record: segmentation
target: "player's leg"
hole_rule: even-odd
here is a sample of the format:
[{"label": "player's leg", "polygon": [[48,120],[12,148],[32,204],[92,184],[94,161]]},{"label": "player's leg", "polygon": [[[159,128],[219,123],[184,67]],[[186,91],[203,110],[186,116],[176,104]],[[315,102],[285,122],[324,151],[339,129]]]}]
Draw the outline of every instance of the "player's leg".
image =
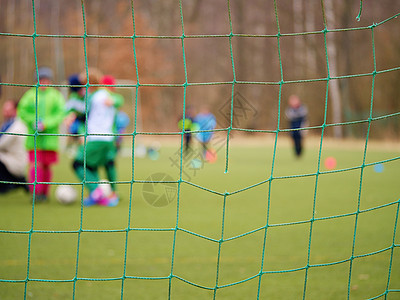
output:
[{"label": "player's leg", "polygon": [[107,178],[111,185],[112,190],[112,194],[102,203],[101,204],[108,206],[115,206],[117,205],[119,201],[119,197],[116,192],[116,186],[115,182],[117,181],[117,172],[115,164],[115,162],[117,151],[116,145],[110,142],[109,147],[109,148],[107,152],[105,167]]},{"label": "player's leg", "polygon": [[[57,162],[57,154],[55,151],[37,150],[30,150],[29,153],[29,168],[28,177],[29,183],[40,182],[51,182],[52,179],[51,174],[50,165]],[[29,186],[31,194],[35,193],[36,197],[35,198],[37,202],[41,202],[46,201],[49,193],[49,184],[38,184]]]},{"label": "player's leg", "polygon": [[294,145],[295,151],[296,156],[300,156],[302,152],[301,135],[302,134],[298,131],[294,131],[293,134]]},{"label": "player's leg", "polygon": [[[96,143],[92,142],[88,142],[85,149],[84,145],[81,145],[78,150],[77,154],[73,163],[73,168],[76,175],[81,181],[85,180],[91,182],[84,185],[89,191],[90,193],[94,191],[98,186],[98,184],[94,182],[99,181],[98,170],[97,166],[98,164],[98,159],[97,148]],[[86,161],[84,158],[86,152]]]},{"label": "player's leg", "polygon": [[192,137],[191,133],[186,133],[184,134],[185,142],[185,149],[184,147],[185,154],[187,153],[190,148],[191,141]]},{"label": "player's leg", "polygon": [[105,168],[107,179],[110,183],[112,190],[114,191],[116,190],[116,186],[115,182],[117,179],[117,173],[115,165],[115,163],[112,159],[105,164]]},{"label": "player's leg", "polygon": [[[41,166],[43,182],[52,182],[52,173],[51,166],[57,162],[58,160],[58,156],[56,151],[42,151],[41,154],[42,157],[40,158],[41,162]],[[42,194],[45,199],[49,196],[50,188],[50,184],[44,184],[42,188]]]},{"label": "player's leg", "polygon": [[[42,166],[42,162],[43,156],[40,150],[30,150],[28,154],[29,156],[29,164],[28,179],[29,183],[41,182],[44,181],[44,174]],[[35,194],[35,202],[42,202],[46,200],[44,193],[43,184],[33,184],[29,186],[31,194]]]},{"label": "player's leg", "polygon": [[[89,197],[84,200],[84,205],[88,206],[96,204],[107,205],[108,201],[102,190],[99,186],[97,182],[99,181],[98,168],[103,165],[107,162],[108,154],[113,143],[112,142],[96,141],[91,141],[86,144],[86,162],[86,166],[85,170],[86,174],[86,181],[91,181],[91,183],[86,184],[86,186],[90,192]],[[82,172],[82,165],[83,161],[76,160],[77,173]],[[82,173],[80,176],[82,177]]]},{"label": "player's leg", "polygon": [[115,144],[111,142],[107,145],[106,154],[106,158],[105,165],[104,163],[107,178],[111,185],[113,191],[117,190],[116,189],[116,186],[114,182],[117,181],[117,174],[115,162],[118,151],[116,144]]},{"label": "player's leg", "polygon": [[[13,177],[11,173],[10,173],[5,165],[0,161],[0,181],[12,181]],[[6,183],[0,183],[0,194],[3,193],[5,193],[11,189],[12,189],[12,184]]]},{"label": "player's leg", "polygon": [[[50,165],[46,164],[43,164],[42,167],[43,177],[43,181],[46,182],[51,182],[52,177],[52,173],[51,170]],[[44,184],[42,190],[42,194],[47,198],[49,194],[49,190],[50,186],[49,184]]]},{"label": "player's leg", "polygon": [[[36,164],[31,163],[30,166],[30,178],[29,182],[31,183],[38,182],[45,182],[46,180],[45,171],[42,163],[38,161]],[[30,188],[32,194],[35,193],[36,197],[35,196],[36,202],[42,202],[47,200],[47,198],[45,192],[45,184],[37,184],[35,185],[31,185]]]},{"label": "player's leg", "polygon": [[87,165],[85,169],[84,163],[83,161],[75,160],[73,163],[73,168],[77,176],[81,181],[86,180],[84,181],[89,182],[85,184],[85,186],[89,191],[89,192],[93,192],[98,186],[98,184],[93,182],[99,181],[98,170],[98,169],[94,167],[88,166]]}]

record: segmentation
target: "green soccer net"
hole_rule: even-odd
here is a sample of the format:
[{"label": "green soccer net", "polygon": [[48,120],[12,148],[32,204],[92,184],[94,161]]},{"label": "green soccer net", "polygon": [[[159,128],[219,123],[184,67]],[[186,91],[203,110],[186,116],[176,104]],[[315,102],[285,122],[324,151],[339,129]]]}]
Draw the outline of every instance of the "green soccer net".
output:
[{"label": "green soccer net", "polygon": [[[52,197],[49,203],[38,204],[35,196],[17,192],[0,196],[0,299],[118,299],[396,299],[400,297],[399,166],[398,130],[400,126],[399,83],[400,74],[399,49],[400,7],[388,1],[373,13],[370,3],[347,4],[343,1],[244,1],[238,0],[216,1],[114,1],[92,0],[70,1],[71,7],[60,1],[31,0],[19,3],[3,0],[0,25],[0,50],[7,54],[0,61],[6,72],[1,71],[2,99],[15,97],[30,88],[39,89],[40,83],[23,76],[38,70],[44,61],[50,62],[58,77],[52,86],[65,91],[70,87],[65,81],[67,72],[85,71],[88,76],[92,66],[120,72],[115,89],[125,96],[124,109],[132,123],[122,135],[124,143],[117,160],[118,180],[114,182],[121,199],[117,207],[85,207],[82,202],[87,195],[85,186],[90,180],[77,181],[71,167],[72,159],[62,152],[52,182],[44,182],[54,188],[68,184],[78,191],[78,199],[73,205],[63,206]],[[308,107],[309,123],[297,129],[289,128],[285,113],[290,94],[302,94]],[[204,105],[210,107],[216,119],[216,126],[211,129],[188,128],[188,110]],[[299,132],[305,141],[305,153],[299,160],[294,157],[290,136]],[[203,152],[197,136],[208,133],[213,136],[209,144],[213,151]],[[86,143],[89,135],[86,127],[84,134],[57,133],[60,140],[79,136]],[[31,48],[33,57],[25,62],[10,53],[20,53]],[[186,136],[192,134],[192,149],[185,151]],[[23,28],[23,18],[31,20],[30,31]],[[36,179],[31,185],[35,189],[39,183]],[[35,139],[44,133],[35,131]],[[17,134],[1,132],[0,136]],[[83,85],[87,91],[93,84]]]}]

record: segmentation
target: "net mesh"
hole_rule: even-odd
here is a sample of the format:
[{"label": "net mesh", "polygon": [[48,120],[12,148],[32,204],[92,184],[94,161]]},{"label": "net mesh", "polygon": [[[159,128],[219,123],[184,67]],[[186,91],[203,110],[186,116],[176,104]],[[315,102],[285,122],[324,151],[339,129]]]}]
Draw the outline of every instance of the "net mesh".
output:
[{"label": "net mesh", "polygon": [[[309,279],[309,271],[314,268],[334,266],[347,263],[349,265],[347,287],[347,298],[351,297],[353,265],[355,261],[364,257],[375,256],[383,252],[390,252],[390,259],[387,269],[386,289],[374,298],[387,297],[391,293],[400,292],[400,289],[391,289],[392,267],[395,257],[395,251],[399,246],[396,242],[396,233],[399,215],[400,200],[367,209],[361,208],[361,197],[364,181],[364,171],[369,167],[398,160],[399,156],[370,163],[366,160],[371,124],[379,120],[399,117],[400,112],[374,117],[373,113],[374,87],[376,76],[388,72],[399,71],[400,67],[378,70],[376,66],[374,34],[376,28],[388,22],[396,21],[400,14],[395,14],[391,17],[378,23],[365,27],[337,29],[331,29],[326,21],[324,4],[321,0],[321,6],[324,19],[324,28],[320,31],[285,34],[280,32],[279,21],[279,13],[276,0],[274,2],[274,11],[277,27],[277,35],[252,35],[233,32],[230,0],[225,1],[228,13],[230,33],[223,35],[186,35],[181,0],[179,6],[182,36],[151,36],[137,35],[135,27],[135,12],[133,0],[131,4],[134,36],[112,36],[87,34],[85,1],[81,1],[84,32],[82,36],[62,35],[47,35],[37,33],[36,24],[35,1],[31,0],[34,25],[34,34],[0,33],[0,36],[31,38],[33,45],[36,70],[38,72],[38,63],[36,51],[36,42],[38,38],[82,38],[85,56],[85,68],[88,76],[87,40],[91,38],[113,39],[118,38],[131,40],[133,47],[133,54],[136,70],[136,84],[120,84],[116,87],[135,89],[134,131],[124,135],[132,137],[132,156],[134,156],[138,137],[142,135],[181,135],[181,145],[178,158],[179,176],[178,180],[155,176],[146,180],[135,179],[135,164],[132,165],[132,179],[128,181],[119,181],[115,183],[130,185],[128,215],[128,222],[125,228],[117,230],[89,230],[84,227],[84,208],[81,204],[80,224],[78,229],[65,231],[55,230],[35,230],[36,203],[32,202],[32,217],[29,231],[1,229],[0,233],[29,235],[28,242],[26,268],[26,278],[19,280],[1,278],[0,283],[24,283],[24,299],[29,298],[28,289],[30,282],[73,283],[73,299],[75,299],[79,281],[121,281],[120,296],[124,297],[125,285],[128,280],[168,280],[168,293],[165,298],[172,298],[174,279],[211,292],[216,299],[219,291],[248,281],[257,280],[257,299],[261,297],[262,280],[267,274],[287,273],[304,271],[304,277],[302,298],[306,298]],[[137,132],[139,113],[138,109],[139,90],[144,87],[183,87],[183,121],[187,105],[187,89],[191,86],[206,86],[208,85],[231,85],[231,94],[229,123],[226,128],[216,129],[212,131],[226,133],[225,162],[225,173],[229,172],[232,131],[255,133],[265,133],[274,135],[272,167],[268,178],[253,185],[234,191],[219,192],[208,187],[199,185],[185,179],[184,158],[184,130],[172,133],[161,132]],[[278,137],[294,129],[285,129],[281,124],[282,100],[282,89],[284,85],[307,82],[325,82],[326,86],[324,120],[321,126],[304,128],[299,130],[321,129],[317,168],[315,172],[296,175],[281,176],[275,175],[275,164],[277,153]],[[137,55],[135,45],[138,39],[173,39],[180,40],[184,70],[184,84],[143,84],[139,75]],[[40,279],[31,275],[31,252],[32,236],[42,234],[77,234],[75,276],[70,279]],[[195,83],[189,81],[185,46],[185,42],[192,38],[229,38],[229,47],[233,78],[228,82],[217,82]],[[261,38],[277,38],[280,80],[276,82],[241,81],[237,79],[232,39],[236,37]],[[327,71],[327,77],[321,78],[289,81],[284,79],[280,42],[282,38],[290,36],[315,35],[323,33],[325,49],[325,60]],[[275,130],[255,130],[235,127],[234,112],[235,91],[239,85],[269,85],[278,87],[279,91],[277,125]],[[171,232],[173,236],[170,270],[169,276],[133,276],[128,274],[127,267],[129,244],[129,235],[131,231],[147,232],[151,234],[158,232]],[[123,274],[118,277],[99,278],[93,277],[88,278],[79,276],[80,256],[82,245],[82,236],[86,233],[104,233],[117,234],[124,234]],[[171,228],[134,228],[133,203],[133,186],[137,184],[172,184],[177,186],[177,196],[175,226]],[[355,30],[368,30],[371,34],[374,69],[370,73],[338,76],[332,72],[330,63],[328,34]],[[372,81],[369,115],[367,119],[349,122],[329,123],[327,119],[328,96],[332,81],[354,77],[370,77]],[[284,223],[274,223],[270,221],[271,201],[271,193],[274,183],[279,181],[300,178],[315,178],[311,219],[303,221]],[[178,240],[177,236],[179,231],[218,245],[216,257],[215,284],[210,286],[191,281],[179,276],[175,270],[175,257]],[[336,170],[324,170],[322,149],[324,134],[327,128],[355,124],[367,124],[367,132],[364,145],[363,158],[361,164],[354,167]],[[181,198],[183,185],[222,197],[222,217],[219,238],[215,239],[183,228],[180,224]],[[307,258],[304,267],[272,271],[265,268],[267,253],[267,242],[270,230],[274,228],[285,228],[304,224],[308,225],[308,235]],[[359,170],[358,204],[354,212],[323,217],[317,217],[316,212],[318,191],[321,176],[343,172]],[[229,238],[225,237],[225,223],[227,204],[231,197],[262,185],[268,185],[266,217],[265,226]],[[344,218],[351,216],[355,217],[351,251],[351,255],[343,260],[319,264],[312,263],[311,257],[315,223],[328,220]],[[228,283],[220,283],[222,247],[227,243],[241,239],[261,231],[263,236],[262,251],[259,255],[260,265],[258,273],[239,281]],[[373,211],[378,211],[387,207],[394,207],[392,242],[389,246],[370,253],[356,254],[357,229],[360,215]],[[1,83],[2,86],[12,86],[35,87],[37,92],[41,84],[27,85],[16,83]],[[81,186],[88,181],[77,183],[63,183]],[[167,188],[167,194],[174,193],[174,188]],[[357,20],[361,18],[362,0]],[[41,132],[34,132],[35,141]],[[39,183],[36,179],[32,184],[34,188]],[[85,85],[86,91],[91,86],[90,82]],[[57,87],[68,87],[68,85],[53,85]],[[86,141],[88,134],[83,135]],[[83,190],[80,198],[83,199]]]}]

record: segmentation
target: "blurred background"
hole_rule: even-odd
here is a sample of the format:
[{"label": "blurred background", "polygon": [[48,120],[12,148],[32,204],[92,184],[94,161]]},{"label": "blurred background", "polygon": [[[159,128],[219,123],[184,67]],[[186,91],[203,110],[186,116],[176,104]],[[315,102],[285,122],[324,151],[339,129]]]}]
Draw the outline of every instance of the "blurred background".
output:
[{"label": "blurred background", "polygon": [[[248,106],[249,117],[240,119],[240,124],[233,122],[233,126],[246,129],[267,130],[286,129],[288,125],[283,113],[290,95],[297,93],[309,109],[310,134],[319,134],[326,115],[326,124],[345,122],[346,126],[333,126],[326,129],[326,134],[338,137],[365,138],[371,109],[373,117],[385,117],[372,120],[370,137],[382,139],[399,139],[400,119],[400,17],[400,0],[364,1],[360,22],[356,20],[360,7],[360,1],[325,0],[323,11],[320,0],[277,0],[276,15],[273,0],[231,0],[228,7],[227,0],[182,0],[182,6],[177,0],[67,0],[0,0],[0,54],[1,100],[12,98],[18,99],[36,80],[34,76],[36,65],[52,67],[55,74],[54,84],[66,84],[69,75],[80,72],[87,66],[97,67],[105,73],[117,77],[117,83],[131,85],[118,90],[125,98],[124,110],[134,119],[137,81],[141,84],[138,91],[138,120],[142,131],[153,132],[179,131],[176,123],[182,116],[183,101],[196,109],[206,103],[217,117],[219,128],[226,128],[230,123],[225,111],[230,111],[230,103]],[[331,81],[327,94],[328,59],[329,57],[329,77],[340,77]],[[324,18],[329,30],[340,29],[333,32],[324,33]],[[232,89],[234,77],[237,82]]]}]

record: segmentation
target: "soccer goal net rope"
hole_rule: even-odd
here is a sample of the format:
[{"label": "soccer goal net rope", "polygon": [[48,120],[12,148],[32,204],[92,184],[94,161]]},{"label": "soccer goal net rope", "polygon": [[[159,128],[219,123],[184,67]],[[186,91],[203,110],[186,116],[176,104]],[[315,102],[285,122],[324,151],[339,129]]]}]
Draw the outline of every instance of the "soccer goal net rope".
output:
[{"label": "soccer goal net rope", "polygon": [[[330,28],[325,16],[324,0],[321,4],[325,27],[320,31],[285,34],[280,32],[277,0],[273,4],[277,27],[277,33],[273,35],[252,35],[237,33],[233,30],[230,0],[226,1],[230,32],[224,35],[186,35],[184,19],[181,0],[176,4],[179,10],[182,32],[181,36],[151,36],[137,35],[135,28],[135,12],[133,0],[131,4],[134,36],[112,36],[88,34],[86,28],[85,1],[81,0],[84,31],[82,36],[39,34],[36,28],[35,0],[31,0],[35,32],[31,35],[1,32],[0,36],[32,38],[36,70],[39,68],[36,50],[36,39],[41,38],[78,38],[83,40],[86,72],[88,73],[87,41],[92,38],[115,39],[131,39],[136,70],[136,84],[117,84],[116,87],[134,89],[135,111],[131,116],[134,130],[123,135],[132,138],[132,179],[127,181],[115,181],[119,185],[130,185],[130,194],[120,196],[129,203],[124,212],[128,217],[126,227],[118,229],[89,229],[84,225],[87,208],[83,207],[84,188],[80,196],[80,216],[79,227],[74,230],[41,230],[36,227],[38,206],[33,195],[32,208],[32,217],[29,230],[12,230],[6,227],[0,229],[0,234],[27,235],[26,277],[15,279],[0,271],[0,292],[11,285],[23,285],[23,299],[30,298],[30,286],[35,283],[50,284],[56,289],[59,284],[69,283],[72,299],[78,298],[84,283],[99,282],[103,284],[110,282],[119,284],[118,293],[122,299],[129,297],[128,286],[133,280],[150,288],[142,288],[143,298],[153,299],[150,282],[163,281],[164,298],[191,298],[176,294],[176,285],[181,284],[206,292],[196,297],[203,299],[235,298],[235,288],[251,283],[247,293],[238,298],[262,298],[269,294],[264,290],[278,288],[281,296],[294,285],[298,292],[291,294],[304,299],[309,297],[310,289],[320,289],[310,283],[313,270],[322,269],[332,270],[339,268],[345,269],[345,280],[338,280],[333,288],[344,292],[338,297],[351,298],[351,293],[358,288],[353,282],[355,265],[364,259],[372,258],[379,264],[384,265],[384,270],[379,273],[383,282],[381,291],[364,297],[385,299],[400,296],[399,265],[399,200],[395,199],[367,208],[362,207],[361,197],[367,169],[395,163],[400,157],[395,155],[387,159],[367,162],[367,150],[371,125],[378,120],[400,117],[400,112],[375,117],[373,113],[374,87],[376,77],[380,74],[400,71],[400,67],[378,70],[376,66],[374,31],[388,22],[398,21],[399,13],[387,19],[366,27],[335,29]],[[219,156],[224,158],[224,170],[217,177],[229,172],[233,158],[231,141],[233,131],[274,135],[270,174],[263,180],[231,192],[228,186],[223,192],[193,182],[185,177],[185,158],[184,149],[187,102],[187,89],[191,86],[211,86],[216,85],[231,85],[229,123],[227,127],[201,131],[197,129],[192,132],[226,133],[223,150]],[[326,82],[323,125],[308,128],[321,130],[317,156],[317,167],[314,172],[276,176],[276,161],[279,137],[298,129],[285,129],[280,122],[283,111],[282,88],[287,84],[314,82]],[[184,84],[141,84],[135,47],[137,40],[154,39],[180,39],[185,78]],[[137,130],[137,120],[141,117],[138,102],[140,89],[153,87],[183,87],[182,130],[174,133],[144,132]],[[220,82],[192,83],[188,78],[185,42],[190,38],[228,39],[233,77],[231,82]],[[270,85],[279,88],[277,130],[254,130],[236,127],[234,118],[235,92],[239,85]],[[236,59],[232,44],[236,37],[277,39],[280,79],[276,82],[241,81],[237,79],[235,64]],[[288,81],[284,79],[280,44],[283,37],[305,36],[323,34],[327,77],[322,78]],[[75,273],[71,278],[40,278],[30,273],[33,253],[32,238],[38,235],[57,235],[72,234],[77,235]],[[331,73],[328,34],[355,30],[369,31],[371,35],[374,68],[370,73],[340,76]],[[369,118],[351,122],[329,123],[327,119],[328,96],[332,81],[360,76],[369,77],[372,82]],[[145,178],[135,178],[137,137],[144,136],[180,136],[180,148],[176,162],[179,169],[179,177],[156,176]],[[364,144],[362,164],[346,168],[327,170],[323,168],[323,141],[327,128],[363,123],[368,127]],[[82,252],[96,252],[96,249],[83,249],[87,244],[82,243],[83,236],[88,233],[118,235],[124,244],[121,260],[123,266],[121,276],[80,276],[80,267]],[[137,274],[128,266],[133,246],[129,241],[135,233],[154,235],[168,231],[173,236],[169,245],[168,273],[163,275],[149,275]],[[274,185],[280,182],[292,182],[311,178],[313,189],[310,201],[311,215],[310,219],[286,222],[273,222],[270,218],[273,209],[272,202]],[[168,207],[174,206],[174,226],[170,228],[158,227],[136,227],[135,202],[144,200],[133,196],[134,189],[147,184],[153,186],[158,184],[174,194],[174,201]],[[317,216],[318,196],[322,176],[340,176],[352,171],[359,172],[355,210],[321,217]],[[229,204],[232,198],[263,186],[267,191],[260,194],[265,204],[265,221],[263,225],[232,236],[226,236],[226,218]],[[181,223],[183,210],[181,205],[188,202],[184,195],[183,189],[189,189],[194,193],[205,193],[219,198],[220,214],[219,227],[211,230],[218,233],[216,238],[185,228]],[[346,244],[348,257],[327,261],[313,259],[324,254],[312,249],[316,234],[316,225],[332,221],[339,221],[352,219],[351,242]],[[274,230],[283,231],[306,226],[305,259],[302,266],[284,267],[269,268],[267,262],[271,263],[270,253],[275,252],[271,250]],[[242,278],[235,276],[228,280],[222,280],[220,275],[228,272],[224,270],[230,258],[224,256],[224,249],[236,243],[241,247],[249,237],[261,234],[261,246],[257,248],[258,254],[252,258],[258,266],[258,271]],[[360,217],[373,212],[378,213],[389,208],[388,220],[391,240],[386,245],[372,251],[361,253],[357,251]],[[213,276],[204,281],[213,284],[205,284],[200,280],[189,278],[176,269],[178,251],[184,251],[180,247],[180,233],[193,237],[193,245],[199,245],[197,241],[215,245],[216,249],[212,258],[214,268],[212,272],[202,270],[203,258],[190,247],[184,248],[194,255],[190,268],[195,272],[205,272]],[[239,256],[237,266],[230,267],[229,272],[240,274],[249,262],[245,257],[241,262]],[[251,199],[241,202],[242,222],[253,217],[244,211],[251,205]],[[282,276],[283,287],[276,283],[276,287],[268,285],[271,276]],[[0,86],[40,87],[39,83],[32,85],[2,82]],[[82,183],[46,182],[50,185],[65,184],[82,187],[88,182],[85,177]],[[153,259],[144,262],[150,270],[158,267]],[[355,279],[368,281],[368,271],[366,270]],[[207,214],[193,219],[207,224]],[[293,282],[283,278],[293,275]],[[43,133],[34,132],[35,139]],[[34,188],[40,183],[36,180],[32,184]],[[89,82],[85,86],[86,90],[93,85]],[[362,2],[357,19],[361,17]],[[70,86],[55,84],[57,88]],[[86,142],[88,128],[83,136]],[[300,249],[290,249],[292,254]],[[372,228],[377,228],[381,224],[375,224]],[[107,294],[108,290],[103,290],[102,295]],[[67,133],[58,136],[69,137]],[[298,239],[295,234],[290,239]],[[292,259],[288,256],[282,259]],[[363,238],[368,239],[364,233]]]}]

